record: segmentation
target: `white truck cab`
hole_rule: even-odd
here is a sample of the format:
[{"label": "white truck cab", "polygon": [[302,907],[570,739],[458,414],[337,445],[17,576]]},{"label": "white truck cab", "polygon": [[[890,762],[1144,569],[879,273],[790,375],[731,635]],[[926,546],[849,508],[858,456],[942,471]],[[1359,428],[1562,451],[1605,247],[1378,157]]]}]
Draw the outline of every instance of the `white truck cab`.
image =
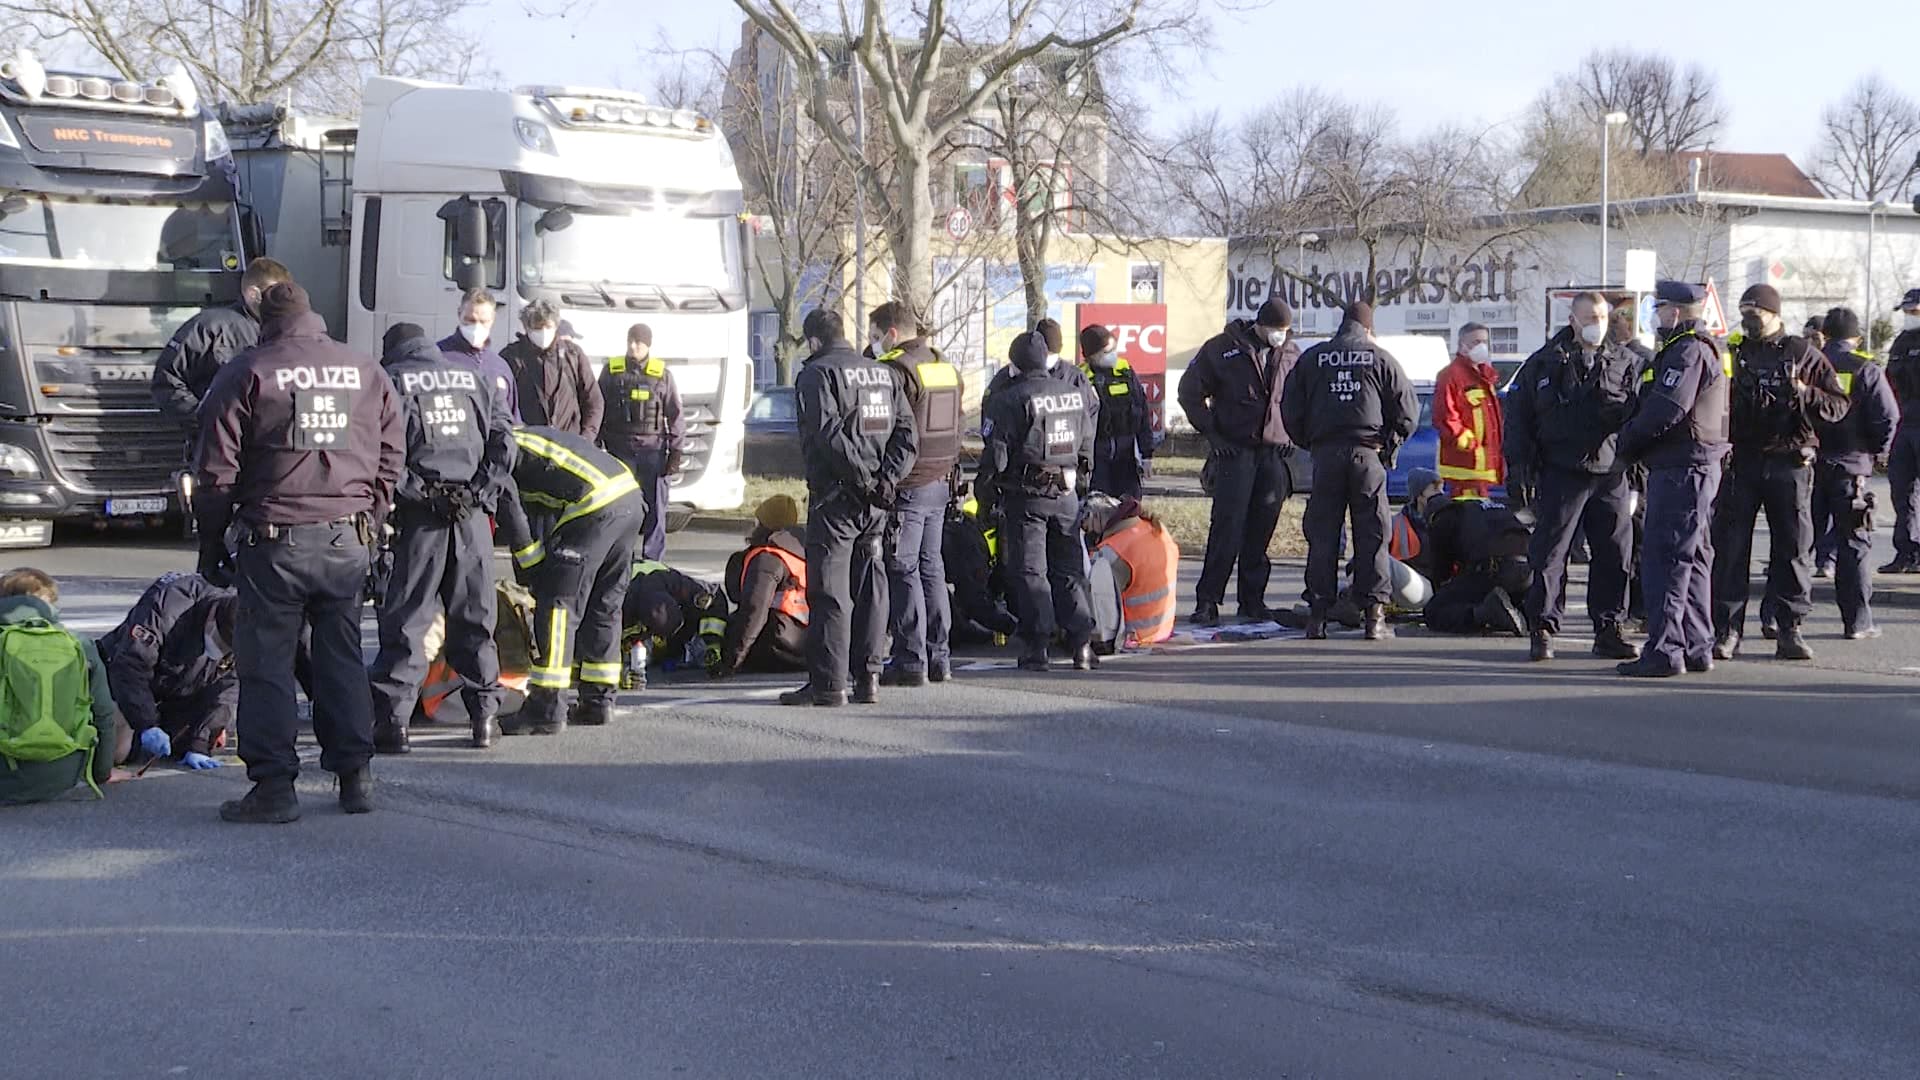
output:
[{"label": "white truck cab", "polygon": [[545,86],[496,91],[376,76],[365,84],[353,162],[351,239],[345,274],[345,337],[353,347],[377,356],[384,331],[395,322],[417,322],[438,337],[456,332],[460,294],[468,287],[485,287],[501,302],[491,345],[499,350],[518,334],[520,310],[537,298],[554,302],[597,367],[624,351],[628,327],[643,321],[654,331],[654,354],[668,361],[684,403],[688,438],[682,471],[673,478],[671,515],[739,506],[744,498],[742,463],[743,422],[753,383],[748,347],[748,243],[741,185],[726,141],[712,122],[691,112],[649,107],[640,96],[622,91]]}]

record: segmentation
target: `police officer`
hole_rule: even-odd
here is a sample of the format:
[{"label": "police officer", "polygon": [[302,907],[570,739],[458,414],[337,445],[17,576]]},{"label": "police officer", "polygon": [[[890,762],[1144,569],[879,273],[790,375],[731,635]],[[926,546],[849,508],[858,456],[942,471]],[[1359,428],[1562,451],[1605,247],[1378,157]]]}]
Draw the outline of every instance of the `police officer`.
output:
[{"label": "police officer", "polygon": [[1284,390],[1300,353],[1288,334],[1293,313],[1284,302],[1271,298],[1261,305],[1253,321],[1234,320],[1201,347],[1179,380],[1177,396],[1187,418],[1208,441],[1212,499],[1206,550],[1191,621],[1200,627],[1217,625],[1228,579],[1238,564],[1238,612],[1248,622],[1262,622],[1271,616],[1263,600],[1271,569],[1267,551],[1279,515],[1288,477],[1286,459],[1294,440],[1282,418]]},{"label": "police officer", "polygon": [[1701,286],[1665,280],[1656,287],[1656,314],[1663,342],[1652,366],[1642,377],[1636,413],[1621,433],[1616,448],[1622,458],[1648,467],[1648,501],[1642,562],[1649,635],[1639,658],[1616,666],[1618,674],[1634,677],[1664,677],[1713,669],[1713,634],[1710,604],[1711,547],[1708,541],[1708,520],[1727,446],[1729,378],[1718,349],[1699,323],[1707,295]]},{"label": "police officer", "polygon": [[877,307],[870,318],[870,352],[891,370],[911,405],[918,436],[918,455],[899,488],[888,530],[887,570],[893,657],[882,677],[882,685],[917,686],[948,680],[951,672],[950,651],[951,612],[942,545],[944,516],[951,494],[951,476],[959,460],[964,386],[959,374],[918,331],[918,323],[907,304],[895,301]]},{"label": "police officer", "polygon": [[1732,454],[1714,505],[1712,527],[1712,596],[1716,659],[1731,659],[1738,653],[1750,591],[1752,544],[1755,517],[1764,507],[1770,533],[1769,589],[1778,599],[1777,658],[1785,660],[1811,659],[1800,625],[1810,608],[1812,533],[1810,514],[1813,467],[1818,443],[1814,422],[1834,423],[1846,415],[1847,399],[1828,360],[1798,335],[1788,334],[1780,316],[1781,300],[1773,286],[1754,285],[1741,296],[1741,342],[1734,350],[1730,404]]},{"label": "police officer", "polygon": [[1869,488],[1875,459],[1891,449],[1899,410],[1881,365],[1859,348],[1862,328],[1857,314],[1840,306],[1828,311],[1823,324],[1828,342],[1824,351],[1850,404],[1843,419],[1834,423],[1815,421],[1819,452],[1813,489],[1815,502],[1825,508],[1830,523],[1828,537],[1834,560],[1834,585],[1846,640],[1880,637],[1870,609],[1873,494]]},{"label": "police officer", "polygon": [[494,742],[500,693],[498,657],[494,641],[496,594],[492,571],[493,541],[488,517],[510,488],[515,453],[511,420],[501,395],[478,370],[443,355],[419,325],[396,322],[383,337],[383,363],[402,399],[408,460],[395,499],[392,573],[379,607],[379,649],[370,674],[374,705],[376,751],[405,754],[410,748],[407,728],[429,663],[420,643],[437,613],[446,612],[445,657],[462,682],[473,747],[486,749]]},{"label": "police officer", "polygon": [[711,677],[721,674],[724,641],[730,612],[724,590],[664,564],[635,557],[623,608],[623,644],[629,655],[625,684],[631,689],[644,690],[647,685],[647,659],[657,657],[675,659],[690,656],[692,644],[699,640],[698,659]]},{"label": "police officer", "polygon": [[1084,372],[1090,383],[1100,410],[1096,425],[1092,488],[1120,499],[1140,497],[1144,477],[1151,474],[1151,461],[1155,447],[1151,408],[1138,376],[1114,348],[1112,334],[1105,326],[1084,327],[1079,337]]},{"label": "police officer", "polygon": [[1022,653],[1017,666],[1026,671],[1049,671],[1048,649],[1058,628],[1077,671],[1098,667],[1091,642],[1094,626],[1088,587],[1086,557],[1077,525],[1080,497],[1086,493],[1092,462],[1093,432],[1083,391],[1048,370],[1046,338],[1031,332],[1014,339],[1009,358],[1021,374],[984,403],[982,425],[983,450],[975,485],[983,517],[997,504],[1005,511],[1001,539],[1006,561],[1015,584]]},{"label": "police officer", "polygon": [[639,483],[648,503],[642,531],[641,554],[647,560],[660,560],[665,547],[669,478],[681,469],[685,434],[680,396],[666,361],[652,354],[653,332],[648,324],[636,323],[628,329],[626,354],[607,359],[599,378],[599,391],[606,407],[599,437],[600,444],[627,465]]},{"label": "police officer", "polygon": [[1639,363],[1634,353],[1609,338],[1609,306],[1603,295],[1586,291],[1573,300],[1569,323],[1524,363],[1506,397],[1506,454],[1510,479],[1533,492],[1529,502],[1537,519],[1527,555],[1534,576],[1523,603],[1531,633],[1530,659],[1540,661],[1553,659],[1553,641],[1566,607],[1567,567],[1575,535],[1584,523],[1591,550],[1587,605],[1594,628],[1593,654],[1617,660],[1636,658],[1639,652],[1625,640],[1621,626],[1627,610],[1633,532],[1626,467],[1615,455],[1617,434],[1631,413]]},{"label": "police officer", "polygon": [[1327,615],[1338,597],[1343,523],[1351,510],[1354,551],[1353,595],[1364,607],[1364,636],[1369,641],[1391,638],[1384,613],[1390,590],[1386,472],[1397,450],[1415,430],[1420,408],[1412,387],[1397,361],[1374,340],[1372,305],[1358,301],[1350,306],[1335,337],[1302,353],[1286,382],[1281,402],[1286,431],[1313,454],[1313,483],[1304,522],[1309,548],[1307,586],[1310,609],[1306,628],[1309,639],[1325,639]]},{"label": "police officer", "polygon": [[1880,568],[1881,574],[1920,574],[1920,287],[1907,291],[1900,304],[1904,324],[1888,351],[1886,376],[1901,412],[1887,469],[1894,506],[1894,560]]},{"label": "police officer", "polygon": [[877,702],[889,606],[881,545],[890,511],[917,457],[917,434],[911,404],[892,367],[861,355],[847,342],[841,316],[824,308],[808,313],[802,328],[811,352],[795,382],[809,501],[806,536],[809,683],[780,696],[782,705],[831,707],[847,704],[850,680],[854,702]]},{"label": "police officer", "polygon": [[195,506],[204,538],[223,537],[234,524],[239,540],[235,562],[242,629],[236,640],[239,752],[255,785],[244,797],[221,806],[224,820],[275,824],[298,819],[294,663],[303,626],[310,628],[313,721],[323,768],[339,776],[339,803],[348,814],[371,811],[372,712],[368,679],[361,648],[360,616],[373,539],[388,514],[405,462],[405,424],[391,381],[375,361],[331,340],[302,287],[289,281],[270,286],[261,299],[261,342],[220,369],[202,405]]},{"label": "police officer", "polygon": [[[1037,322],[1033,331],[1038,336],[1047,352],[1047,370],[1057,378],[1067,382],[1082,393],[1088,403],[1087,416],[1089,428],[1097,423],[1099,404],[1092,393],[1091,384],[1086,375],[1078,366],[1064,363],[1060,354],[1063,346],[1063,331],[1057,322],[1050,318],[1043,318]],[[1010,384],[1023,373],[1010,359],[989,382],[982,402]]]},{"label": "police officer", "polygon": [[234,590],[217,586],[196,574],[168,573],[151,583],[122,622],[98,642],[112,696],[136,742],[148,742],[144,733],[155,728],[164,734],[165,751],[191,770],[218,767],[210,754],[233,720],[239,688],[233,661],[237,602]]},{"label": "police officer", "polygon": [[[580,699],[570,722],[593,727],[610,723],[622,674],[620,651],[624,601],[631,574],[632,552],[646,505],[637,482],[623,464],[581,435],[545,426],[516,429],[512,484],[519,497],[499,499],[496,537],[511,550],[518,575],[536,599],[533,626],[537,659],[529,675],[529,699],[502,727],[505,734],[553,735],[566,730],[575,663],[579,670]],[[541,528],[536,533],[526,506],[537,508]]]}]

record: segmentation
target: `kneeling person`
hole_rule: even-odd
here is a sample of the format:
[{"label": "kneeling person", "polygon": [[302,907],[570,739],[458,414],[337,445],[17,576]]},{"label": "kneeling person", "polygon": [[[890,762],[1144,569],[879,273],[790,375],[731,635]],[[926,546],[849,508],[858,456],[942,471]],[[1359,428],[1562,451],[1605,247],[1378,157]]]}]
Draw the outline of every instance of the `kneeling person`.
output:
[{"label": "kneeling person", "polygon": [[710,675],[718,672],[727,625],[728,605],[723,589],[653,560],[635,559],[624,605],[623,646],[629,658],[624,682],[630,689],[646,689],[648,657],[678,657],[687,655],[696,638],[701,644],[702,663]]},{"label": "kneeling person", "polygon": [[791,496],[775,495],[763,501],[755,510],[756,526],[747,538],[746,548],[729,559],[724,580],[735,608],[727,627],[715,677],[726,677],[737,671],[781,672],[805,670],[807,666],[806,643],[810,615],[805,540],[795,529],[799,521],[798,505]]},{"label": "kneeling person", "polygon": [[211,769],[220,764],[209,755],[232,724],[238,700],[238,679],[232,659],[238,597],[232,589],[219,587],[197,574],[167,573],[150,585],[122,623],[99,640],[99,648],[112,690],[135,741],[148,757],[171,757],[191,769]]},{"label": "kneeling person", "polygon": [[1427,550],[1437,586],[1423,608],[1428,629],[1451,634],[1491,633],[1515,637],[1525,636],[1527,624],[1514,598],[1525,596],[1534,579],[1526,556],[1532,533],[1527,524],[1508,507],[1471,496],[1454,498],[1441,497],[1428,506]]},{"label": "kneeling person", "polygon": [[1180,554],[1177,544],[1158,520],[1135,499],[1096,494],[1089,498],[1082,525],[1093,538],[1089,575],[1097,650],[1109,653],[1128,646],[1144,646],[1166,641],[1173,633],[1176,606],[1175,585]]}]

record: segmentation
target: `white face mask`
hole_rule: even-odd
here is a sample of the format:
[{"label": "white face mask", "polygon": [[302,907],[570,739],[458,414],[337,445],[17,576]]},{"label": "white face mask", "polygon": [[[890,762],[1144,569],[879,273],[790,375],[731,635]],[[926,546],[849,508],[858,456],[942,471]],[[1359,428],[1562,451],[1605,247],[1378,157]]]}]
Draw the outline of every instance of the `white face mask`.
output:
[{"label": "white face mask", "polygon": [[1581,339],[1587,346],[1598,346],[1605,339],[1607,332],[1607,324],[1603,323],[1594,324],[1590,323],[1580,326],[1578,332]]},{"label": "white face mask", "polygon": [[1910,330],[1920,330],[1920,313],[1908,312],[1904,314],[1904,328]]},{"label": "white face mask", "polygon": [[1470,359],[1477,363],[1484,364],[1490,361],[1490,351],[1487,343],[1476,343],[1467,354]]},{"label": "white face mask", "polygon": [[527,333],[530,341],[539,349],[543,351],[551,346],[557,337],[557,328],[544,328],[531,330]]},{"label": "white face mask", "polygon": [[458,329],[463,338],[473,347],[479,348],[485,345],[490,335],[490,326],[476,323],[461,323]]},{"label": "white face mask", "polygon": [[1111,349],[1095,354],[1092,358],[1092,365],[1104,369],[1110,369],[1116,366],[1117,360],[1117,353]]},{"label": "white face mask", "polygon": [[1287,332],[1282,329],[1270,329],[1265,332],[1265,340],[1270,347],[1279,347],[1285,343]]}]

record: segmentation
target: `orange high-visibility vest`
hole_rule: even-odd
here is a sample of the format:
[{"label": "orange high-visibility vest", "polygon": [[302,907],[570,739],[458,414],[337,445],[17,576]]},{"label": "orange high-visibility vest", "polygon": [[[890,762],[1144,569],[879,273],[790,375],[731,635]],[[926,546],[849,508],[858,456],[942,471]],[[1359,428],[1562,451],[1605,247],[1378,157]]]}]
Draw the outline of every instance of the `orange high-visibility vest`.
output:
[{"label": "orange high-visibility vest", "polygon": [[1175,598],[1173,592],[1173,579],[1179,560],[1178,546],[1164,528],[1144,520],[1135,520],[1131,525],[1102,539],[1095,548],[1111,548],[1128,567],[1130,578],[1121,595],[1123,633],[1143,645],[1164,641],[1171,637],[1175,621]]},{"label": "orange high-visibility vest", "polygon": [[741,581],[736,585],[739,595],[745,596],[745,579],[748,567],[756,557],[766,554],[776,557],[787,569],[790,581],[797,583],[781,591],[773,606],[773,610],[783,613],[802,623],[808,623],[810,611],[806,597],[807,569],[804,559],[780,547],[768,545],[750,549],[740,563]]},{"label": "orange high-visibility vest", "polygon": [[1389,553],[1391,557],[1403,563],[1410,562],[1419,557],[1422,549],[1421,540],[1409,514],[1403,510],[1394,516],[1389,543]]}]

